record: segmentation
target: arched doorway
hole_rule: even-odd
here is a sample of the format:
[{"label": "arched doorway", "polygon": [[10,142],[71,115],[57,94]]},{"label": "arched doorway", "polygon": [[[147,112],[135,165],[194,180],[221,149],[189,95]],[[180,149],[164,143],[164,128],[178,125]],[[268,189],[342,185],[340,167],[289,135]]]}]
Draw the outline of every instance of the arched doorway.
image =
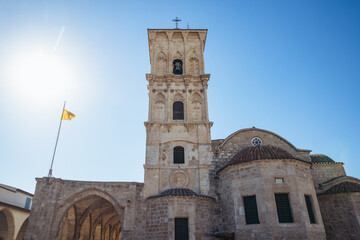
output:
[{"label": "arched doorway", "polygon": [[90,195],[77,201],[69,207],[61,219],[57,236],[57,240],[67,240],[71,239],[76,240],[121,240],[121,231],[122,227],[121,223],[121,219],[118,213],[112,204],[107,200],[97,195]]},{"label": "arched doorway", "polygon": [[30,218],[27,218],[22,225],[17,235],[16,240],[23,240],[25,236],[26,231],[29,219]]},{"label": "arched doorway", "polygon": [[14,232],[14,221],[13,216],[10,211],[6,210],[8,209],[4,209],[0,211],[0,240],[14,239],[13,238]]}]

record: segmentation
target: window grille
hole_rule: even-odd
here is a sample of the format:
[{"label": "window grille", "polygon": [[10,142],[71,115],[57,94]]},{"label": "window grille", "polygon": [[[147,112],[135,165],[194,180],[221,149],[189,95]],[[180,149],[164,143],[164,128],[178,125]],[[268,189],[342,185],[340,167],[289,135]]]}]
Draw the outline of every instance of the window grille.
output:
[{"label": "window grille", "polygon": [[314,224],[316,223],[314,214],[311,201],[311,197],[309,195],[305,195],[305,200],[306,204],[309,217],[310,221],[310,223]]},{"label": "window grille", "polygon": [[174,164],[183,164],[184,162],[184,148],[179,146],[178,146],[173,149],[173,156]]},{"label": "window grille", "polygon": [[260,223],[259,220],[257,208],[256,197],[254,194],[253,196],[249,196],[243,197],[243,198],[245,213],[246,224],[258,224]]},{"label": "window grille", "polygon": [[173,120],[184,120],[184,106],[183,102],[179,101],[177,101],[173,103]]},{"label": "window grille", "polygon": [[188,224],[188,218],[175,218],[175,240],[187,240],[189,239]]},{"label": "window grille", "polygon": [[277,210],[278,215],[279,223],[292,223],[293,221],[289,199],[288,194],[275,194],[275,198]]}]

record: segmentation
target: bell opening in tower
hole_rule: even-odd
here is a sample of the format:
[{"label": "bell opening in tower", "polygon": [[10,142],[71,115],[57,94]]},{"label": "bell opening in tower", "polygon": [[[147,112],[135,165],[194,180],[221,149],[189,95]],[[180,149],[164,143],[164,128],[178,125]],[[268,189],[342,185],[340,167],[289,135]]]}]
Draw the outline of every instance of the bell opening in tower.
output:
[{"label": "bell opening in tower", "polygon": [[178,59],[175,59],[173,62],[173,74],[176,75],[182,75],[183,71],[182,64],[183,66],[182,60]]}]

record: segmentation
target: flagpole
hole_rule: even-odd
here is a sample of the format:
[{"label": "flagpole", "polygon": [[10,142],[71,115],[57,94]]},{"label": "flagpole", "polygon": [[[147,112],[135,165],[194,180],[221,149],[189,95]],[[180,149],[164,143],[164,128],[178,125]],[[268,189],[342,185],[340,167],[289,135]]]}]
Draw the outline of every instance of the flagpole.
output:
[{"label": "flagpole", "polygon": [[56,141],[55,147],[54,150],[52,159],[51,166],[49,170],[48,177],[52,177],[53,164],[56,151],[57,147],[57,145],[59,137],[61,127],[63,118],[64,111],[66,103],[66,101],[64,101],[63,109],[62,111],[59,127],[57,136]]}]

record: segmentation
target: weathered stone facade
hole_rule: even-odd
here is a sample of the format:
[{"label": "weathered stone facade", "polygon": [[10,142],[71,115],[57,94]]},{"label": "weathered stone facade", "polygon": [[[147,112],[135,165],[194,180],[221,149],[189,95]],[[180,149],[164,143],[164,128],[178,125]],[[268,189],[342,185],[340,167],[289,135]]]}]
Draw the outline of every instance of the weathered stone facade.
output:
[{"label": "weathered stone facade", "polygon": [[[310,155],[310,150],[298,149],[283,138],[269,131],[253,128],[240,130],[223,139],[211,140],[211,123],[208,116],[207,88],[210,77],[204,70],[204,49],[207,31],[203,29],[148,29],[151,73],[146,75],[149,93],[149,114],[146,123],[146,155],[144,167],[145,183],[101,182],[86,182],[47,178],[38,178],[31,217],[25,239],[190,239],[359,239],[360,199],[360,180],[346,177],[342,163],[337,163],[325,156]],[[346,226],[347,231],[338,231],[346,220],[352,222]],[[341,217],[334,217],[335,213]]]}]

